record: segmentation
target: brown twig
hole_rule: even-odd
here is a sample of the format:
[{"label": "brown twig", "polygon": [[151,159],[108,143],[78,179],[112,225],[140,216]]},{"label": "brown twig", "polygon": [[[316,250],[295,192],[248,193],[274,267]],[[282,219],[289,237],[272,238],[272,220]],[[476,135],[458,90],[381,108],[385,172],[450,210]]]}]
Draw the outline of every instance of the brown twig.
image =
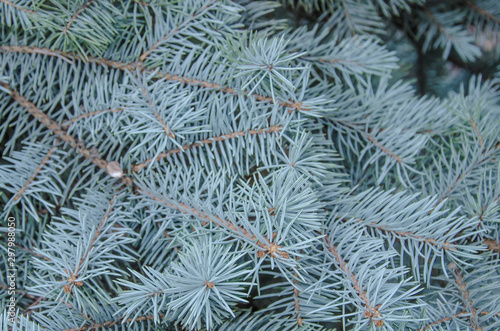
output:
[{"label": "brown twig", "polygon": [[[340,255],[335,246],[331,244],[328,234],[324,237],[328,250],[333,255],[339,266],[342,271],[348,276],[351,281],[354,288],[358,294],[358,297],[363,301],[365,306],[364,317],[368,318],[370,322],[374,322],[375,326],[382,327],[384,323],[383,319],[378,319],[382,317],[382,315],[379,311],[379,305],[373,306],[368,297],[366,292],[359,283],[357,279],[355,274],[347,267],[347,264]],[[373,321],[374,318],[376,318],[379,320]]]},{"label": "brown twig", "polygon": [[189,17],[181,23],[176,25],[175,29],[168,33],[158,41],[154,44],[139,57],[140,62],[144,62],[151,52],[153,52],[159,45],[165,41],[170,37],[178,32],[185,25],[191,21],[195,19],[215,2],[216,1],[210,1],[197,11],[187,16]]},{"label": "brown twig", "polygon": [[87,8],[94,2],[97,0],[89,0],[78,9],[72,17],[71,17],[66,26],[62,31],[63,34],[67,33],[71,27],[76,18]]},{"label": "brown twig", "polygon": [[[87,159],[89,159],[101,169],[106,169],[108,162],[100,157],[97,151],[86,148],[85,143],[67,133],[67,131],[61,128],[57,122],[51,119],[48,115],[43,112],[33,103],[28,100],[7,84],[0,81],[0,86],[1,86],[10,91],[11,97],[28,111],[32,115],[56,135],[63,141],[73,148]],[[123,176],[122,181],[129,185],[133,182],[129,177]]]},{"label": "brown twig", "polygon": [[[248,134],[253,135],[258,135],[266,133],[280,132],[282,128],[281,126],[270,126],[269,128],[263,129],[234,132],[215,137],[204,139],[194,143],[183,145],[182,148],[176,148],[160,154],[156,157],[156,161],[160,161],[162,159],[175,154],[204,145],[211,144],[217,142],[244,136]],[[155,159],[151,158],[139,164],[136,164],[132,169],[133,172],[137,172],[151,163]]]},{"label": "brown twig", "polygon": [[120,112],[124,110],[123,108],[119,108],[115,109],[107,109],[86,113],[81,115],[74,118],[70,120],[65,121],[62,126],[63,129],[67,130],[70,126],[76,122],[81,119],[90,117],[98,115],[102,113],[109,112],[113,113],[118,112]]},{"label": "brown twig", "polygon": [[35,170],[34,172],[28,181],[24,184],[23,188],[18,191],[16,196],[14,197],[14,201],[17,201],[22,198],[23,194],[31,183],[34,181],[36,177],[48,161],[56,149],[56,147],[52,147],[44,158]]},{"label": "brown twig", "polygon": [[7,0],[0,0],[0,2],[2,2],[15,8],[22,11],[32,14],[37,14],[37,13],[28,9],[22,7],[18,5]]}]

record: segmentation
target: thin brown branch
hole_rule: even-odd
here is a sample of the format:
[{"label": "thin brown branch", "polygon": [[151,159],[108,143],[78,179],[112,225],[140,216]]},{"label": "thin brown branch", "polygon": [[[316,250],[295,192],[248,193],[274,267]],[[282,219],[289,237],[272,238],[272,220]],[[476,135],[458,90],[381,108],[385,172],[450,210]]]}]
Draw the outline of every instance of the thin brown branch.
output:
[{"label": "thin brown branch", "polygon": [[137,3],[144,6],[148,6],[146,7],[150,6],[150,4],[139,0],[133,0],[133,2]]},{"label": "thin brown branch", "polygon": [[[204,212],[196,209],[187,205],[183,203],[178,202],[177,205],[169,202],[162,198],[159,198],[153,194],[140,189],[144,193],[149,196],[155,201],[157,201],[173,209],[175,209],[185,214],[192,215],[196,216],[208,222],[212,222],[216,225],[225,227],[230,229],[236,234],[241,235],[253,241],[256,240],[256,236],[250,233],[245,229],[239,226],[234,224],[228,220],[224,220],[220,217],[216,215],[213,217],[214,219]],[[257,240],[257,246],[271,250],[272,250],[272,246],[270,243],[264,244]]]},{"label": "thin brown branch", "polygon": [[[138,322],[152,320],[154,319],[154,315],[150,315],[148,316],[144,316],[138,317],[134,319],[132,318],[124,319],[121,316],[118,320],[114,321],[109,321],[101,323],[94,323],[93,325],[85,326],[78,328],[65,329],[62,331],[81,331],[92,330],[111,327],[115,325],[122,325],[126,323],[130,323],[133,321]],[[163,313],[158,315],[160,319],[164,317]]]},{"label": "thin brown branch", "polygon": [[150,100],[146,90],[143,89],[142,92],[146,99],[146,101],[153,111],[155,115],[155,116],[162,126],[166,136],[170,137],[170,138],[174,139],[176,136],[175,132],[172,131],[164,121],[154,105]]},{"label": "thin brown branch", "polygon": [[28,181],[24,184],[23,188],[18,191],[16,196],[14,197],[14,201],[17,201],[22,198],[22,197],[24,193],[27,189],[30,184],[34,181],[36,177],[48,161],[53,154],[56,149],[56,147],[52,147],[44,158],[35,170],[34,172]]},{"label": "thin brown branch", "polygon": [[66,26],[62,31],[63,34],[67,33],[71,27],[73,23],[80,14],[94,2],[97,0],[89,0],[78,9],[72,17],[71,17]]},{"label": "thin brown branch", "polygon": [[[67,133],[67,131],[61,128],[57,122],[49,118],[49,116],[43,112],[33,103],[20,94],[6,83],[0,82],[0,86],[1,86],[10,91],[11,97],[22,106],[33,116],[62,140],[67,143],[70,147],[74,148],[78,153],[83,155],[87,159],[89,159],[101,169],[106,169],[108,162],[100,157],[98,153],[94,150],[86,148],[85,143]],[[133,180],[125,176],[121,179],[129,186]]]},{"label": "thin brown branch", "polygon": [[473,306],[473,302],[470,298],[470,294],[467,288],[467,284],[465,282],[461,273],[458,269],[453,271],[455,278],[455,283],[457,284],[458,288],[462,295],[462,300],[464,307],[466,311],[471,311],[467,314],[470,314],[469,321],[473,330],[478,331],[483,330],[479,325],[478,320],[477,309]]},{"label": "thin brown branch", "polygon": [[446,31],[446,30],[440,22],[439,24],[439,22],[434,15],[428,8],[424,6],[423,8],[426,13],[429,17],[432,23],[437,27],[439,32],[442,34],[447,36],[450,40],[454,42],[455,40],[455,38]]},{"label": "thin brown branch", "polygon": [[[295,287],[293,288],[294,298],[294,305],[296,312],[296,317],[298,327],[303,326],[304,323],[300,313],[299,294],[299,290]],[[298,279],[298,275],[296,271],[295,270],[294,274],[296,278],[293,281],[293,283],[298,285],[299,283]],[[300,258],[296,257],[296,261],[297,260]]]},{"label": "thin brown branch", "polygon": [[[34,300],[40,297],[30,294],[27,292],[17,289],[13,291],[16,292],[14,293],[20,294]],[[5,291],[9,291],[9,286],[5,285],[7,284],[0,283],[0,288],[4,289]]]},{"label": "thin brown branch", "polygon": [[[280,126],[271,126],[265,129],[249,130],[245,132],[244,131],[234,132],[215,137],[204,139],[194,143],[183,145],[182,148],[176,148],[160,154],[156,157],[156,161],[160,161],[162,159],[175,154],[204,145],[211,144],[217,142],[244,136],[248,134],[253,135],[258,135],[266,133],[280,132],[283,128]],[[151,163],[155,159],[151,158],[139,164],[136,164],[132,169],[133,172],[137,172]]]},{"label": "thin brown branch", "polygon": [[[420,240],[431,245],[435,246],[439,248],[443,248],[445,250],[456,250],[456,247],[453,247],[451,243],[447,242],[439,242],[438,240],[430,238],[426,238],[422,236],[419,236],[409,231],[405,231],[403,232],[387,229],[386,226],[381,226],[374,222],[370,222],[369,226],[377,229],[380,231],[386,232],[392,234],[403,237],[407,237],[413,239]],[[362,219],[356,219],[355,221],[358,223],[366,222]],[[349,219],[342,218],[341,220],[345,222],[349,221]]]},{"label": "thin brown branch", "polygon": [[446,192],[441,195],[439,200],[435,207],[441,203],[450,193],[454,191],[460,181],[461,181],[468,176],[473,169],[489,159],[492,156],[485,154],[489,151],[495,151],[495,150],[500,148],[500,143],[491,149],[487,150],[483,150],[481,154],[484,157],[480,159],[477,162],[470,166],[469,165],[469,170],[464,171],[464,173],[460,174],[457,178],[448,188]]},{"label": "thin brown branch", "polygon": [[[374,322],[375,326],[382,327],[384,323],[383,319],[378,319],[382,317],[381,313],[379,311],[379,305],[373,306],[368,297],[366,292],[359,283],[357,279],[355,274],[347,267],[347,264],[340,255],[335,246],[331,244],[328,234],[325,237],[326,244],[329,252],[332,253],[340,268],[350,279],[354,288],[358,294],[358,296],[364,303],[366,309],[364,312],[364,317],[369,318],[370,322]],[[376,318],[379,320],[372,321],[373,318]]]},{"label": "thin brown branch", "polygon": [[366,138],[377,147],[383,151],[385,153],[394,159],[399,163],[401,164],[402,163],[402,159],[398,156],[389,150],[383,145],[379,142],[375,140],[372,136],[366,133],[365,134]]},{"label": "thin brown branch", "polygon": [[164,36],[158,41],[155,43],[139,57],[140,62],[144,62],[146,59],[151,53],[152,52],[158,48],[160,44],[164,42],[168,39],[173,35],[180,31],[183,27],[185,25],[194,20],[206,10],[215,2],[213,1],[209,1],[208,3],[197,11],[187,16],[189,17],[181,23],[176,25],[176,27],[171,31]]},{"label": "thin brown branch", "polygon": [[87,113],[76,117],[70,120],[65,121],[62,126],[63,129],[66,130],[73,124],[79,120],[81,119],[90,117],[98,115],[104,113],[109,112],[113,113],[118,112],[120,112],[124,110],[123,108],[118,108],[116,109],[106,109]]},{"label": "thin brown branch", "polygon": [[50,261],[51,259],[41,254],[36,253],[31,249],[25,247],[17,244],[14,245],[14,246],[19,248],[33,255],[33,256],[40,257],[47,261]]},{"label": "thin brown branch", "polygon": [[479,141],[481,148],[485,148],[484,147],[482,136],[479,131],[476,125],[474,119],[473,121],[472,116],[470,119],[472,126],[474,129],[479,139]]},{"label": "thin brown branch", "polygon": [[475,4],[470,1],[467,1],[466,4],[472,9],[481,15],[485,17],[490,20],[494,21],[496,24],[500,25],[500,19],[497,18],[492,14],[484,9],[483,9],[479,7]]},{"label": "thin brown branch", "polygon": [[[418,331],[424,331],[429,329],[433,326],[435,326],[447,321],[451,320],[455,318],[461,318],[462,316],[469,317],[470,314],[465,311],[460,311],[462,312],[453,315],[442,318],[434,322],[428,324],[422,328],[420,329],[415,330]],[[483,311],[478,315],[486,315],[490,313],[491,312]],[[500,316],[500,312],[493,315],[496,316]]]},{"label": "thin brown branch", "polygon": [[[7,52],[29,53],[31,54],[35,53],[62,58],[66,61],[72,63],[71,60],[77,60],[89,63],[93,63],[124,71],[132,72],[138,70],[142,72],[153,73],[153,70],[146,70],[144,67],[142,62],[137,62],[127,63],[100,58],[91,57],[83,58],[70,52],[65,52],[58,50],[51,50],[46,48],[42,48],[27,46],[0,46],[0,50]],[[221,92],[235,95],[239,92],[229,87],[225,87],[219,84],[209,82],[191,78],[158,72],[154,77],[157,79],[164,79],[172,81],[177,81],[187,85],[194,85],[206,88],[217,90]],[[286,102],[280,101],[278,104],[288,109],[290,113],[294,110],[299,111],[307,111],[311,110],[300,102],[290,101]],[[253,93],[255,94],[250,95],[259,101],[264,101],[274,103],[272,98]],[[246,97],[251,97],[248,93],[244,91]]]},{"label": "thin brown branch", "polygon": [[37,13],[28,9],[22,7],[18,5],[7,0],[0,0],[0,2],[2,2],[19,10],[32,14],[37,14]]},{"label": "thin brown branch", "polygon": [[71,284],[69,284],[64,286],[64,291],[71,294],[73,285],[79,287],[83,286],[83,282],[77,280],[80,275],[81,268],[87,259],[90,252],[93,248],[100,235],[102,234],[101,230],[113,209],[114,201],[115,197],[113,196],[109,202],[109,207],[105,212],[102,218],[100,223],[97,228],[91,241],[84,254],[80,258],[79,262],[74,272],[69,272],[69,277],[67,281]]}]

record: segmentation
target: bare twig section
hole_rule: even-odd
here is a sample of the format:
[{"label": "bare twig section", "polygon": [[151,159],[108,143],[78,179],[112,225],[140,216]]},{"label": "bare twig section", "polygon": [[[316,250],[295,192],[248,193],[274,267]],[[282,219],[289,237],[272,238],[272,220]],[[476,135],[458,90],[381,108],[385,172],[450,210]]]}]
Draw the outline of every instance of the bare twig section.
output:
[{"label": "bare twig section", "polygon": [[[102,328],[108,328],[117,325],[122,325],[127,323],[131,323],[132,321],[139,322],[145,321],[152,320],[154,319],[154,315],[147,315],[149,316],[144,316],[136,317],[135,319],[131,318],[125,319],[122,317],[115,321],[109,321],[101,323],[95,323],[91,325],[85,326],[78,328],[65,329],[61,331],[81,331],[94,330],[98,330]],[[164,314],[159,314],[159,318],[162,319],[164,316]]]},{"label": "bare twig section", "polygon": [[[67,131],[62,129],[57,122],[49,118],[49,116],[41,111],[36,105],[28,100],[7,84],[0,82],[0,86],[1,86],[10,91],[11,97],[28,111],[33,116],[37,119],[63,141],[73,148],[79,153],[83,155],[86,159],[90,159],[97,166],[102,169],[106,169],[108,162],[100,157],[96,150],[86,148],[85,143],[75,138],[71,135],[67,133]],[[132,184],[132,179],[125,176],[121,180],[128,185]]]},{"label": "bare twig section", "polygon": [[73,23],[80,14],[94,2],[97,0],[89,0],[78,9],[72,17],[71,17],[66,26],[63,30],[62,33],[64,34],[68,32],[71,27]]},{"label": "bare twig section", "polygon": [[[199,142],[184,145],[180,148],[176,148],[160,154],[156,157],[156,161],[160,161],[162,159],[175,154],[204,145],[211,144],[217,142],[244,136],[248,134],[253,135],[258,135],[266,133],[280,132],[282,130],[282,126],[270,126],[269,128],[263,129],[250,130],[245,132],[243,131],[232,132],[227,134],[198,141]],[[151,158],[139,164],[136,164],[132,169],[133,172],[137,172],[151,163],[155,159]]]},{"label": "bare twig section", "polygon": [[496,24],[500,25],[500,19],[496,18],[494,15],[487,11],[482,8],[479,7],[475,4],[470,1],[467,1],[466,4],[472,9],[481,15],[485,17],[490,20],[494,21]]},{"label": "bare twig section", "polygon": [[123,108],[118,108],[116,109],[106,109],[87,113],[76,117],[70,120],[65,121],[62,126],[62,128],[66,130],[73,124],[79,120],[84,118],[88,118],[94,116],[96,116],[103,113],[109,112],[113,113],[120,112],[124,110]]},{"label": "bare twig section", "polygon": [[34,11],[32,11],[30,10],[20,6],[7,0],[0,0],[0,2],[4,3],[17,9],[31,14],[38,14]]},{"label": "bare twig section", "polygon": [[156,49],[157,49],[160,44],[164,42],[173,35],[179,32],[183,27],[185,25],[194,20],[199,16],[212,5],[216,1],[209,1],[207,4],[195,12],[188,16],[188,18],[181,23],[176,25],[176,27],[162,38],[151,46],[151,47],[140,56],[139,59],[143,63],[149,55]]},{"label": "bare twig section", "polygon": [[372,322],[378,327],[382,327],[384,325],[384,321],[381,319],[373,321],[374,318],[380,318],[383,316],[379,311],[380,305],[373,306],[369,299],[365,290],[361,286],[356,276],[347,266],[347,264],[340,255],[336,247],[330,243],[329,235],[325,235],[325,239],[328,250],[332,253],[339,266],[350,279],[354,288],[358,294],[359,298],[364,302],[366,310],[364,312],[364,317],[368,318]]},{"label": "bare twig section", "polygon": [[14,197],[14,201],[17,201],[22,198],[22,197],[24,193],[27,189],[30,184],[34,181],[36,177],[51,157],[56,149],[56,147],[52,147],[44,158],[35,170],[34,172],[28,181],[24,184],[23,188],[18,191],[16,196]]}]

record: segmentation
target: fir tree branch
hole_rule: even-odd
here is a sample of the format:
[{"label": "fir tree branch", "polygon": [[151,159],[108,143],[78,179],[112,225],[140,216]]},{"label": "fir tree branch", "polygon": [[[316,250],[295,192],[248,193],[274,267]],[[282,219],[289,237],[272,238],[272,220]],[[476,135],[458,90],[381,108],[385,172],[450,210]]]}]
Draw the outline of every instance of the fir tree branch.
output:
[{"label": "fir tree branch", "polygon": [[70,59],[77,58],[77,56],[71,53],[67,53],[57,50],[53,50],[46,48],[26,46],[6,45],[2,45],[0,48],[2,51],[9,52],[21,53],[36,54],[40,54],[48,56],[54,56],[59,58],[71,64],[75,63]]},{"label": "fir tree branch", "polygon": [[37,14],[37,12],[29,10],[7,0],[0,0],[0,2],[2,2],[19,10],[26,12],[30,14]]},{"label": "fir tree branch", "polygon": [[467,6],[468,6],[475,11],[481,15],[485,17],[490,20],[494,21],[496,24],[500,25],[500,19],[497,18],[493,15],[487,11],[479,7],[475,4],[470,1],[466,1]]},{"label": "fir tree branch", "polygon": [[[377,229],[380,231],[388,233],[396,237],[397,238],[399,236],[405,238],[405,237],[414,240],[418,240],[423,242],[445,250],[456,250],[456,247],[452,246],[452,244],[448,242],[439,242],[438,240],[431,238],[427,238],[415,234],[410,231],[404,231],[404,232],[388,229],[387,230],[387,226],[381,226],[374,222],[369,222],[369,226]],[[356,219],[355,222],[360,223],[365,223],[365,220],[361,219]],[[339,218],[344,222],[348,222],[351,220],[343,218]]]},{"label": "fir tree branch", "polygon": [[[87,149],[84,142],[79,140],[71,135],[67,133],[67,131],[61,128],[57,122],[49,118],[49,116],[41,111],[35,104],[28,100],[7,84],[0,81],[0,86],[1,86],[10,91],[11,97],[28,111],[32,115],[62,140],[81,154],[87,159],[91,159],[92,163],[96,164],[100,169],[106,169],[108,165],[107,161],[101,158],[95,150]],[[129,177],[123,176],[122,181],[129,185],[133,182]]]},{"label": "fir tree branch", "polygon": [[[302,317],[301,319],[299,300],[299,291],[297,287],[295,287],[293,288],[294,298],[294,305],[296,312],[297,326],[298,324],[299,327],[304,325]],[[297,272],[295,270],[294,274],[296,278],[296,279],[293,280],[294,284],[299,284]],[[296,260],[298,260],[299,259],[297,255]]]},{"label": "fir tree branch", "polygon": [[[91,57],[83,58],[73,53],[59,50],[53,50],[45,48],[27,46],[5,45],[0,47],[1,50],[7,52],[28,53],[32,54],[34,53],[58,57],[72,64],[71,60],[78,60],[87,63],[93,63],[124,71],[133,72],[136,70],[147,73],[154,73],[154,68],[145,69],[143,62],[135,62],[127,63],[101,58]],[[210,89],[214,89],[224,93],[233,94],[235,95],[239,93],[232,88],[223,86],[219,84],[187,77],[158,72],[152,78],[179,82],[188,85],[194,85]],[[293,110],[300,111],[307,111],[311,110],[300,101],[297,102],[290,100],[286,102],[282,101],[277,102],[279,105],[289,109],[290,114]],[[256,93],[250,94],[258,101],[265,101],[274,104],[273,99]],[[247,91],[244,96],[249,96]]]},{"label": "fir tree branch", "polygon": [[483,139],[481,134],[478,129],[475,122],[471,116],[470,120],[473,128],[477,135],[479,139],[480,146],[484,149]]},{"label": "fir tree branch", "polygon": [[31,249],[25,247],[18,244],[13,245],[25,251],[34,256],[43,258],[44,259],[47,261],[50,261],[50,258],[47,257],[38,253],[36,253]]},{"label": "fir tree branch", "polygon": [[[117,325],[122,325],[126,323],[137,322],[147,321],[150,320],[154,320],[154,315],[150,315],[146,316],[142,316],[134,318],[129,318],[124,320],[122,316],[118,320],[114,321],[108,321],[101,323],[95,323],[92,325],[87,326],[83,326],[79,328],[78,328],[65,329],[61,331],[79,331],[94,330],[102,328],[106,328],[111,327]],[[159,314],[159,318],[163,318],[164,316],[163,314]]]},{"label": "fir tree branch", "polygon": [[22,189],[18,191],[16,196],[14,197],[14,201],[17,201],[22,198],[23,194],[31,183],[32,183],[38,174],[49,160],[52,155],[56,149],[56,147],[52,147],[47,154],[40,164],[35,170],[31,177],[30,178],[24,185]]},{"label": "fir tree branch", "polygon": [[63,34],[67,33],[71,27],[73,23],[80,14],[94,2],[97,0],[89,0],[80,7],[70,19],[68,22],[66,26],[62,31]]},{"label": "fir tree branch", "polygon": [[176,133],[169,129],[160,115],[160,114],[156,109],[156,108],[151,101],[146,91],[143,89],[141,91],[146,98],[146,101],[151,108],[155,115],[155,116],[162,126],[166,135],[167,136],[173,139],[176,137]]},{"label": "fir tree branch", "polygon": [[73,124],[79,120],[81,119],[99,115],[100,114],[108,112],[114,113],[116,112],[120,112],[124,110],[124,108],[118,108],[114,109],[108,109],[100,110],[83,114],[83,115],[78,116],[70,120],[65,121],[62,126],[63,129],[66,130]]},{"label": "fir tree branch", "polygon": [[455,38],[447,32],[443,25],[439,23],[439,22],[434,15],[429,9],[428,7],[424,6],[423,7],[423,8],[425,12],[428,16],[431,21],[437,28],[440,33],[444,35],[453,42],[455,41]]},{"label": "fir tree branch", "polygon": [[[351,123],[348,123],[344,121],[333,120],[333,121],[338,123],[343,126],[351,129],[356,131],[360,133],[370,142],[376,147],[395,160],[400,164],[404,162],[403,161],[402,158],[397,155],[379,142],[371,135],[369,134],[373,131],[370,128],[366,131],[361,129],[359,125]],[[383,131],[385,129],[380,129],[379,132]]]},{"label": "fir tree branch", "polygon": [[500,148],[500,144],[497,144],[497,145],[488,150],[483,150],[481,154],[483,157],[479,159],[465,170],[464,173],[460,174],[454,182],[449,185],[447,190],[440,197],[437,203],[436,202],[436,206],[443,201],[456,189],[457,185],[467,177],[474,169],[482,164],[489,159],[490,159],[491,155],[487,154],[487,152],[496,152],[494,151]]},{"label": "fir tree branch", "polygon": [[[37,296],[33,296],[35,295],[30,294],[27,292],[17,289],[13,291],[15,292],[15,293],[23,295],[31,299],[35,299],[40,297]],[[0,283],[0,288],[4,289],[5,291],[9,291],[9,286],[5,285],[7,284]]]},{"label": "fir tree branch", "polygon": [[114,202],[115,196],[113,196],[109,202],[109,205],[101,220],[87,249],[83,255],[81,256],[78,264],[74,272],[69,272],[70,276],[67,281],[71,284],[63,286],[66,293],[71,293],[72,286],[76,286],[80,287],[84,285],[82,281],[75,281],[79,276],[82,267],[85,263],[88,257],[88,255],[93,248],[95,243],[99,238],[102,233],[101,230],[113,209]]},{"label": "fir tree branch", "polygon": [[[372,323],[372,319],[382,317],[378,310],[378,305],[374,307],[369,300],[366,292],[362,287],[356,277],[352,272],[346,265],[347,264],[343,258],[339,254],[336,247],[330,243],[329,235],[325,235],[325,241],[329,252],[333,255],[339,266],[344,273],[348,276],[351,281],[354,288],[357,292],[358,296],[364,303],[366,309],[363,314],[365,318],[368,318]],[[379,327],[383,327],[384,321],[382,320],[378,320],[374,322],[375,326]]]},{"label": "fir tree branch", "polygon": [[[204,212],[189,206],[181,202],[177,202],[177,205],[169,202],[163,198],[159,198],[153,194],[142,189],[138,189],[155,200],[165,205],[170,208],[175,209],[185,214],[199,217],[207,222],[211,222],[218,226],[221,226],[230,229],[235,235],[244,235],[242,236],[254,242],[257,238],[257,237],[238,225],[233,224],[230,220],[225,220],[219,216],[214,215],[213,218]],[[257,257],[262,258],[269,254],[272,257],[279,255],[284,258],[289,258],[289,253],[280,250],[281,246],[277,245],[276,243],[270,242],[265,238],[266,242],[264,243],[259,240],[256,241],[256,245],[264,249],[257,252]]]},{"label": "fir tree branch", "polygon": [[[280,126],[271,126],[264,129],[260,129],[248,130],[247,132],[241,131],[232,132],[227,134],[222,135],[201,140],[195,143],[187,144],[182,146],[182,148],[176,148],[160,154],[156,157],[156,161],[160,161],[162,159],[174,154],[194,148],[205,145],[210,144],[217,142],[244,136],[248,134],[253,135],[258,135],[266,133],[280,132],[283,128]],[[132,167],[132,172],[138,172],[152,162],[153,162],[153,157],[141,163],[137,164]]]},{"label": "fir tree branch", "polygon": [[471,326],[474,331],[479,331],[483,329],[479,325],[477,310],[473,305],[472,300],[469,300],[470,296],[469,290],[467,289],[467,285],[464,280],[462,275],[459,270],[455,266],[456,270],[452,270],[455,277],[455,281],[459,290],[461,293],[462,302],[466,310],[466,311],[470,311],[468,318],[470,322]]},{"label": "fir tree branch", "polygon": [[208,9],[212,5],[216,2],[213,0],[211,0],[204,6],[198,10],[188,15],[188,18],[181,23],[180,24],[176,24],[176,28],[163,37],[158,41],[155,43],[146,51],[139,57],[140,62],[144,62],[151,52],[152,52],[162,43],[181,30],[183,26],[187,24],[195,19]]},{"label": "fir tree branch", "polygon": [[[465,311],[461,311],[460,313],[455,314],[451,316],[444,317],[434,322],[428,324],[422,328],[417,329],[416,331],[424,331],[429,329],[433,326],[435,326],[447,321],[464,316],[468,318],[470,317],[470,314]],[[480,315],[485,315],[489,314],[489,312],[483,311],[478,314]],[[497,313],[493,316],[500,316],[500,313]]]}]

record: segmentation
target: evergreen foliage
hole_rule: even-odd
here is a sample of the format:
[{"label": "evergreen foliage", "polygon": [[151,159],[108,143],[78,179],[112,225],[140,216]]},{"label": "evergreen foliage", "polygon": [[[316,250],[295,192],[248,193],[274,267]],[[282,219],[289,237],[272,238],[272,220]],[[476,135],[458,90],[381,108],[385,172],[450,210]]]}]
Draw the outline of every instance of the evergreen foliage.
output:
[{"label": "evergreen foliage", "polygon": [[[267,1],[183,0],[0,0],[0,137],[3,157],[0,161],[1,210],[0,229],[0,330],[496,330],[500,329],[500,11],[497,0],[331,0]],[[8,310],[11,298],[9,217],[15,218],[15,310]]]}]

